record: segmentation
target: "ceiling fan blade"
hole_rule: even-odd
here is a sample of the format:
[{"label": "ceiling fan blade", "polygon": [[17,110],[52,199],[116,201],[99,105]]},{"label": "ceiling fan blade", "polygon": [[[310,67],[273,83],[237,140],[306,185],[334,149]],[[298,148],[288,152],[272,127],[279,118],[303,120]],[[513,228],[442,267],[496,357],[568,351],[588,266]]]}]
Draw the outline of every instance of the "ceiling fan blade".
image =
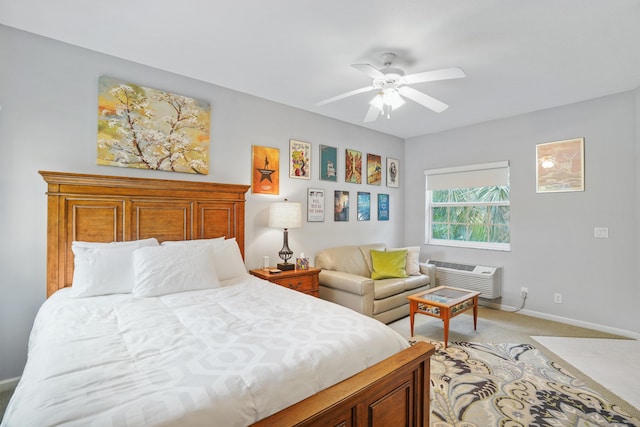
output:
[{"label": "ceiling fan blade", "polygon": [[375,106],[371,105],[364,119],[364,122],[371,122],[376,120],[379,114],[380,115],[381,114],[381,110]]},{"label": "ceiling fan blade", "polygon": [[411,87],[407,86],[403,86],[398,89],[400,94],[436,112],[441,112],[447,109],[448,105],[430,96]]},{"label": "ceiling fan blade", "polygon": [[326,99],[317,103],[316,105],[319,106],[325,105],[332,102],[351,96],[358,94],[367,92],[372,90],[376,88],[373,86],[368,86],[366,87],[365,87],[348,92]]},{"label": "ceiling fan blade", "polygon": [[352,64],[351,66],[356,69],[366,74],[373,79],[382,78],[384,77],[384,74],[370,64]]},{"label": "ceiling fan blade", "polygon": [[453,67],[444,69],[429,71],[407,75],[404,76],[404,81],[408,84],[444,80],[451,79],[464,78],[466,75],[463,70],[457,67]]}]

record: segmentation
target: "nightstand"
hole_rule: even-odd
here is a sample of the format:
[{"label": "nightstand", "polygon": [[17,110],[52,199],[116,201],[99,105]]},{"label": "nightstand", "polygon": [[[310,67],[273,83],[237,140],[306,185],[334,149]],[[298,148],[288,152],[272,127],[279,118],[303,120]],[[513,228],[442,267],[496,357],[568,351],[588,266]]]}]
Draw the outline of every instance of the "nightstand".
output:
[{"label": "nightstand", "polygon": [[299,270],[283,271],[279,273],[270,273],[268,269],[259,269],[251,270],[250,273],[255,276],[269,281],[276,284],[304,293],[311,295],[315,297],[319,297],[319,272],[322,270],[318,268],[311,268],[307,270]]}]

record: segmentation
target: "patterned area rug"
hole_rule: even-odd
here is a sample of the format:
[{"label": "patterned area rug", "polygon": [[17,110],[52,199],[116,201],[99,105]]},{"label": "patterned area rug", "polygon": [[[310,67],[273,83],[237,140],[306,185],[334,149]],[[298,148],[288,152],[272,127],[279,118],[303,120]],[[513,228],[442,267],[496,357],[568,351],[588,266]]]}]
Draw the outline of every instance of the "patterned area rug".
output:
[{"label": "patterned area rug", "polygon": [[554,361],[550,360],[530,344],[450,343],[446,350],[441,342],[428,341],[436,347],[436,352],[431,359],[431,427],[477,427],[498,426],[502,427],[617,426],[627,426],[640,427],[640,421],[626,414],[617,406],[586,387],[582,381],[572,376]]}]

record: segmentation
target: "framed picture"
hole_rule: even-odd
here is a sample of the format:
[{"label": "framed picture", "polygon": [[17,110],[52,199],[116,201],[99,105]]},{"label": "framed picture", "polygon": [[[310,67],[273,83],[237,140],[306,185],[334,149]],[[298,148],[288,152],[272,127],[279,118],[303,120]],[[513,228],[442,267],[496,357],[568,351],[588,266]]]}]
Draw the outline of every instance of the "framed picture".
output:
[{"label": "framed picture", "polygon": [[396,188],[399,187],[399,160],[391,158],[386,158],[386,169],[387,173],[386,178],[386,184],[388,187],[392,187]]},{"label": "framed picture", "polygon": [[313,188],[309,188],[307,194],[307,222],[324,222],[325,202],[325,191],[322,189]]},{"label": "framed picture", "polygon": [[273,148],[253,145],[252,148],[252,193],[257,194],[264,194],[279,195],[279,148]]},{"label": "framed picture", "polygon": [[334,195],[334,204],[335,206],[334,211],[334,221],[349,221],[349,191],[343,191],[335,190]]},{"label": "framed picture", "polygon": [[373,154],[367,153],[367,184],[376,185],[381,185],[382,169],[381,160],[381,156]]},{"label": "framed picture", "polygon": [[370,221],[370,193],[366,192],[357,192],[357,221]]},{"label": "framed picture", "polygon": [[385,221],[389,220],[389,194],[378,194],[378,221]]},{"label": "framed picture", "polygon": [[105,76],[99,76],[97,156],[96,164],[103,165],[208,175],[209,163],[210,115],[210,104],[206,101],[180,95]]},{"label": "framed picture", "polygon": [[345,152],[345,182],[351,183],[362,184],[362,153],[356,150],[346,149]]},{"label": "framed picture", "polygon": [[326,181],[330,181],[337,182],[337,148],[335,147],[321,145],[319,146],[320,160],[320,179]]},{"label": "framed picture", "polygon": [[573,139],[541,144],[536,145],[536,192],[540,193],[553,192],[561,192],[584,191],[584,138]]},{"label": "framed picture", "polygon": [[289,146],[290,150],[289,163],[289,178],[310,179],[311,175],[311,144],[306,142],[298,141],[291,139]]}]

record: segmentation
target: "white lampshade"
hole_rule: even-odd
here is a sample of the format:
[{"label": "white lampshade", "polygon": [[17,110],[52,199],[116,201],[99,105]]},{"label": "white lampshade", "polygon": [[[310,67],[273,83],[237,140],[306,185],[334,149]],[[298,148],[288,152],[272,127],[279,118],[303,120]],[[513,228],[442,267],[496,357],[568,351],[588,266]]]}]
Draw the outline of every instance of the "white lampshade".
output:
[{"label": "white lampshade", "polygon": [[286,202],[279,202],[271,204],[269,210],[269,219],[268,223],[269,227],[284,229],[295,228],[300,228],[302,225],[302,214],[301,203]]}]

